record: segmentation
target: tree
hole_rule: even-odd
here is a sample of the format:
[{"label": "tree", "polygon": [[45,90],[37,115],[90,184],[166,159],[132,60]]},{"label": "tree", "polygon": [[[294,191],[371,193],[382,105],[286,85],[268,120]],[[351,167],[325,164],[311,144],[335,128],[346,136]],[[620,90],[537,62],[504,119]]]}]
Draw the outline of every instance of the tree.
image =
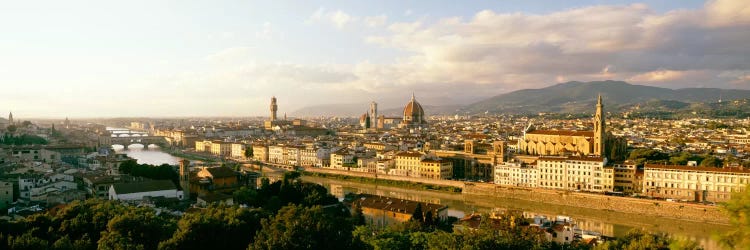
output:
[{"label": "tree", "polygon": [[241,249],[246,248],[257,232],[261,227],[261,219],[267,216],[265,212],[259,209],[254,209],[231,207],[223,205],[212,206],[198,213],[189,213],[184,215],[178,222],[178,226],[171,238],[159,244],[159,249]]},{"label": "tree", "polygon": [[631,152],[628,159],[635,161],[639,165],[649,162],[662,161],[668,159],[668,155],[658,151],[651,149],[645,149],[639,148],[641,149],[636,149]]},{"label": "tree", "polygon": [[729,215],[732,228],[730,231],[720,236],[719,239],[721,243],[733,249],[750,249],[750,184],[743,189],[745,191],[733,193],[730,200],[721,205],[723,210]]},{"label": "tree", "polygon": [[241,188],[233,193],[233,197],[236,204],[242,204],[250,206],[259,206],[262,204],[261,203],[258,197],[258,193],[256,190],[246,187],[241,187]]},{"label": "tree", "polygon": [[701,249],[695,242],[691,242],[683,239],[678,239],[674,238],[669,235],[662,233],[651,234],[641,230],[635,229],[626,233],[626,235],[611,241],[607,241],[603,244],[596,247],[595,249],[611,250],[628,249]]},{"label": "tree", "polygon": [[114,217],[108,223],[106,231],[102,231],[102,235],[98,243],[98,249],[156,249],[160,241],[166,240],[175,230],[175,220],[162,216],[157,216],[153,210],[148,208],[136,208],[138,209],[129,210],[125,213]]},{"label": "tree", "polygon": [[253,147],[249,145],[248,145],[245,150],[244,155],[246,158],[250,159],[254,157]]},{"label": "tree", "polygon": [[278,214],[271,219],[263,219],[262,224],[262,229],[258,232],[252,245],[248,249],[354,249],[356,244],[352,234],[353,227],[349,221],[346,214],[337,214],[324,211],[322,207],[316,206],[310,208],[296,205],[289,205],[281,209]]},{"label": "tree", "polygon": [[418,203],[410,219],[411,220],[413,221],[424,222],[424,217],[422,209],[421,203]]},{"label": "tree", "polygon": [[723,165],[723,161],[715,156],[708,155],[700,162],[700,166],[709,167],[722,167]]}]

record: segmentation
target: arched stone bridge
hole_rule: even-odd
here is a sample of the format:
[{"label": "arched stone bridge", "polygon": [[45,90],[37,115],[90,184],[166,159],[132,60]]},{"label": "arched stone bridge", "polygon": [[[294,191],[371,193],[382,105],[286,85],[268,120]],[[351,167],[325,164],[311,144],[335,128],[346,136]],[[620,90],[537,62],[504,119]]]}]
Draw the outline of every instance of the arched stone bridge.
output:
[{"label": "arched stone bridge", "polygon": [[148,145],[153,144],[162,146],[167,145],[167,140],[162,136],[151,136],[144,133],[118,133],[114,134],[107,134],[99,136],[99,145],[111,147],[113,145],[122,145],[126,150],[129,145],[136,144],[140,144],[144,146],[144,148],[148,148]]}]

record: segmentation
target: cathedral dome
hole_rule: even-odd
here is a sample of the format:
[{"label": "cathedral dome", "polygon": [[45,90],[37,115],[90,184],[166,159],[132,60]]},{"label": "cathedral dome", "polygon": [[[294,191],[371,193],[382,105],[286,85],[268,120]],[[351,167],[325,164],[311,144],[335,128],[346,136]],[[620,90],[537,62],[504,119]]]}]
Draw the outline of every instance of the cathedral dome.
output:
[{"label": "cathedral dome", "polygon": [[424,111],[422,107],[415,99],[414,95],[412,95],[412,97],[410,101],[405,107],[403,112],[404,120],[405,123],[415,123],[419,124],[424,122]]}]

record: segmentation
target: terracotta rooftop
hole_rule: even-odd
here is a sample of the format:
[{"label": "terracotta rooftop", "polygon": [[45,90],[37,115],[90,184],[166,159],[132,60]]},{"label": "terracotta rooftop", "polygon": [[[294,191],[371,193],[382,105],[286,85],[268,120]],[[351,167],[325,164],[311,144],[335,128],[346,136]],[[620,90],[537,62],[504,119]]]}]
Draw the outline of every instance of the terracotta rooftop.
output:
[{"label": "terracotta rooftop", "polygon": [[213,178],[219,178],[236,177],[237,173],[233,170],[230,168],[222,166],[223,167],[216,167],[206,168],[206,170],[210,173]]},{"label": "terracotta rooftop", "polygon": [[175,185],[172,181],[168,180],[153,180],[149,181],[138,182],[128,183],[116,183],[112,186],[117,194],[125,194],[134,193],[149,192],[156,191],[177,189]]},{"label": "terracotta rooftop", "polygon": [[680,170],[691,171],[717,172],[726,173],[743,173],[750,174],[750,169],[746,168],[734,167],[729,168],[727,167],[722,168],[716,167],[704,167],[696,166],[674,165],[648,164],[645,164],[645,168],[664,169]]},{"label": "terracotta rooftop", "polygon": [[601,162],[605,159],[601,157],[581,157],[575,156],[563,157],[559,157],[543,156],[538,158],[540,159],[538,160],[553,161],[588,161]]},{"label": "terracotta rooftop", "polygon": [[406,151],[404,152],[400,152],[396,154],[396,156],[409,157],[421,157],[422,155],[421,153],[415,152]]},{"label": "terracotta rooftop", "polygon": [[527,132],[527,134],[534,134],[549,135],[570,136],[578,136],[589,137],[593,137],[594,135],[593,131],[586,131],[564,130],[535,130],[533,131]]}]

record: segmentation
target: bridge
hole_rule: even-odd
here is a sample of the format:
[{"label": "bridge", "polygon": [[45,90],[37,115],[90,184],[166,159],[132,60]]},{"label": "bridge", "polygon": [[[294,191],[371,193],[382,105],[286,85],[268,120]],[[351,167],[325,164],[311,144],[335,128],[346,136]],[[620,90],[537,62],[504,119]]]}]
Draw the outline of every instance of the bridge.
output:
[{"label": "bridge", "polygon": [[167,145],[167,140],[162,136],[151,136],[146,133],[136,132],[129,132],[125,133],[121,133],[103,134],[99,136],[99,145],[111,147],[113,145],[122,145],[126,150],[129,145],[138,144],[143,145],[145,149],[151,144],[159,145],[162,146]]}]

